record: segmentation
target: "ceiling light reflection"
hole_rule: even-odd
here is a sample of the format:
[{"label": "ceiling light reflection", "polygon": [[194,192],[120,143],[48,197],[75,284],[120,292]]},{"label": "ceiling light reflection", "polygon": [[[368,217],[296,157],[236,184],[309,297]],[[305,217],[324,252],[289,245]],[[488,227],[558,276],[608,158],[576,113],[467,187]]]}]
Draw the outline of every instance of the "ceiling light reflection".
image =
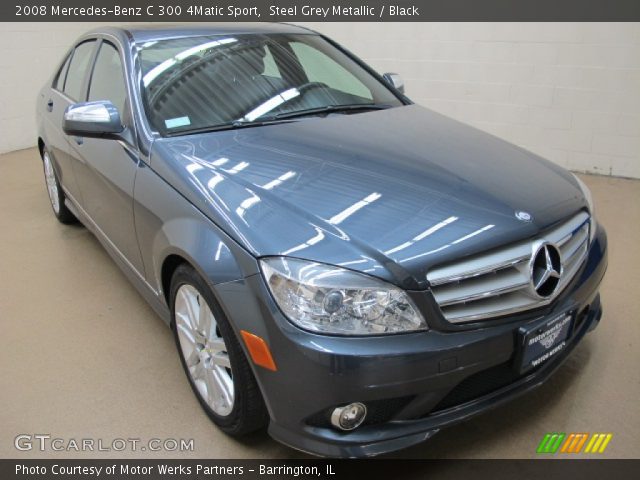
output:
[{"label": "ceiling light reflection", "polygon": [[229,161],[229,159],[225,157],[222,157],[210,163],[214,166],[221,166],[225,164]]},{"label": "ceiling light reflection", "polygon": [[282,253],[284,255],[288,255],[292,253],[297,251],[302,250],[308,247],[316,244],[323,240],[325,236],[324,232],[318,227],[314,227],[317,232],[315,236],[303,243],[288,250]]},{"label": "ceiling light reflection", "polygon": [[266,190],[270,190],[278,186],[287,180],[295,176],[297,172],[291,171],[289,171],[275,179],[262,186],[262,188]]},{"label": "ceiling light reflection", "polygon": [[357,202],[329,219],[328,222],[334,225],[338,225],[339,224],[362,208],[378,200],[382,195],[376,192],[374,192],[363,199]]},{"label": "ceiling light reflection", "polygon": [[491,229],[495,227],[495,225],[491,224],[483,227],[471,233],[452,242],[450,243],[453,245],[460,243],[479,234],[483,232]]},{"label": "ceiling light reflection", "polygon": [[452,216],[432,226],[426,230],[419,234],[414,237],[413,239],[384,252],[387,255],[394,253],[407,248],[412,245],[416,242],[420,241],[444,227],[458,220],[458,217]]},{"label": "ceiling light reflection", "polygon": [[231,168],[226,170],[225,171],[230,174],[234,174],[238,173],[246,168],[250,165],[250,163],[242,161]]},{"label": "ceiling light reflection", "polygon": [[260,198],[256,195],[252,193],[252,196],[242,201],[240,205],[236,210],[239,217],[244,218],[246,211],[254,205],[260,202]]},{"label": "ceiling light reflection", "polygon": [[413,260],[436,253],[467,240],[486,231],[490,230],[496,226],[492,224],[489,224],[449,243],[433,250],[426,252],[413,256],[400,260],[400,262],[407,262]]},{"label": "ceiling light reflection", "polygon": [[[201,52],[218,46],[235,42],[238,40],[234,38],[225,38],[219,40],[211,41],[189,48],[164,61],[147,72],[143,78],[143,85],[146,87],[165,71],[186,58]],[[148,43],[142,46],[147,48],[150,44]]]},{"label": "ceiling light reflection", "polygon": [[291,88],[269,99],[245,115],[241,120],[244,121],[253,121],[258,118],[275,109],[284,103],[300,95],[300,91],[296,88]]}]

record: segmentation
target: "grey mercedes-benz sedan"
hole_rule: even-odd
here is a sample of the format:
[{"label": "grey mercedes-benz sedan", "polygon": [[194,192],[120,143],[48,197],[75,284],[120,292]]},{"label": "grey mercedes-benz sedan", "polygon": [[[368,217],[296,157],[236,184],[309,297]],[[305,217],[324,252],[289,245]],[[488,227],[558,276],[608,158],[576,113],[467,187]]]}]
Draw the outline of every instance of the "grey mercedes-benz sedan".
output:
[{"label": "grey mercedes-benz sedan", "polygon": [[440,429],[516,397],[546,381],[602,316],[598,289],[606,268],[607,234],[596,221],[590,191],[577,177],[537,155],[410,102],[398,74],[379,74],[335,42],[307,29],[286,25],[226,24],[218,26],[102,28],[85,34],[72,47],[37,96],[38,143],[53,212],[63,224],[78,220],[92,231],[135,286],[173,330],[179,355],[190,385],[206,413],[224,431],[236,437],[266,427],[275,440],[317,455],[349,457],[372,456],[424,441]]}]

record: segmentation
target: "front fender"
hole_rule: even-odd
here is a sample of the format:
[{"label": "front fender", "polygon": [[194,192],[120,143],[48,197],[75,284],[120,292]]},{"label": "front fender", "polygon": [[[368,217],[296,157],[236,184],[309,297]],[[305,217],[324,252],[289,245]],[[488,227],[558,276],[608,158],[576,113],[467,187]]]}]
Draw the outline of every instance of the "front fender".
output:
[{"label": "front fender", "polygon": [[194,212],[193,217],[184,217],[171,219],[165,222],[155,235],[152,243],[153,269],[154,283],[161,282],[162,278],[162,267],[166,259],[173,255],[180,256],[190,263],[212,286],[218,284],[239,280],[245,276],[237,258],[229,244],[229,239],[225,239],[211,222],[205,218],[198,218],[202,215]]},{"label": "front fender", "polygon": [[211,286],[238,280],[259,272],[256,259],[233,240],[145,164],[141,163],[136,176],[134,196],[135,225],[147,282],[155,290],[160,300],[166,304],[166,289],[167,283],[163,281],[163,265],[172,256],[178,256],[190,263]]}]

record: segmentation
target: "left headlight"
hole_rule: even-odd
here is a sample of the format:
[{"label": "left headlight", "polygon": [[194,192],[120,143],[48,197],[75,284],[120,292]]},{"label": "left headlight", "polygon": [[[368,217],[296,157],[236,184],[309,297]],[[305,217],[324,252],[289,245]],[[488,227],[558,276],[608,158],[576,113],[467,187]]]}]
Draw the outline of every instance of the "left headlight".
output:
[{"label": "left headlight", "polygon": [[573,174],[585,198],[589,212],[590,216],[590,234],[589,236],[590,244],[595,236],[597,229],[597,223],[595,215],[595,208],[592,195],[590,190],[587,186],[577,175]]},{"label": "left headlight", "polygon": [[270,291],[279,307],[291,322],[304,329],[320,333],[350,335],[363,335],[393,333],[423,330],[428,328],[425,321],[405,291],[378,279],[342,268],[319,263],[284,257],[271,257],[260,260],[263,275]]}]

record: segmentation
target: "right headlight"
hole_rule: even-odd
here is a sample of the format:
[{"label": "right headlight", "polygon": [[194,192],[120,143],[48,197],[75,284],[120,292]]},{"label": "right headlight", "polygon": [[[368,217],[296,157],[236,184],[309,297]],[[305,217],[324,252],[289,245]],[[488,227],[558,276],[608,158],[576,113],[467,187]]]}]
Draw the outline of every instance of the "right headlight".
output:
[{"label": "right headlight", "polygon": [[303,260],[284,257],[271,257],[260,260],[263,275],[270,291],[279,307],[290,321],[301,328],[320,333],[350,335],[363,335],[393,333],[423,330],[428,328],[425,321],[405,291],[376,278],[338,267]]},{"label": "right headlight", "polygon": [[587,186],[577,175],[573,174],[585,198],[589,212],[590,216],[589,244],[593,241],[597,230],[597,223],[595,215],[595,209],[592,195],[590,190]]}]

